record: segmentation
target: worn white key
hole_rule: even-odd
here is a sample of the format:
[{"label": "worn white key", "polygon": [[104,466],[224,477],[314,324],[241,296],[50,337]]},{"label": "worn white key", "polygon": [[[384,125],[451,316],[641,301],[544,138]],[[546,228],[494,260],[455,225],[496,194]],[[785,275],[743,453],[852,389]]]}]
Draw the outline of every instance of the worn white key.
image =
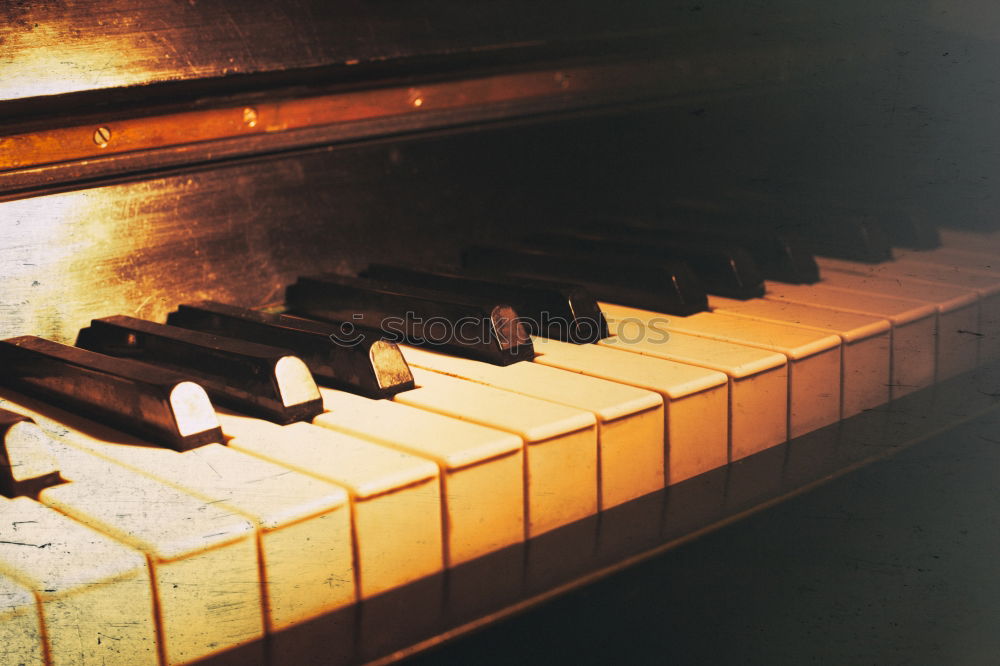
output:
[{"label": "worn white key", "polygon": [[[30,590],[38,601],[50,664],[158,663],[159,656],[152,588],[148,564],[142,553],[31,499],[21,497],[14,499],[0,498],[0,570]],[[40,634],[33,637],[40,642]],[[30,644],[32,636],[25,636]]]},{"label": "worn white key", "polygon": [[525,539],[524,504],[524,465],[523,442],[518,436],[387,400],[376,400],[342,391],[320,388],[327,412],[313,419],[315,424],[366,439],[434,461],[438,466],[441,474],[446,564],[452,567],[519,542]]},{"label": "worn white key", "polygon": [[355,570],[360,598],[365,599],[439,572],[443,569],[440,484],[436,464],[407,453],[325,428],[302,422],[283,426],[253,418],[220,412],[219,419],[232,447],[344,487],[350,492],[356,556]]},{"label": "worn white key", "polygon": [[863,314],[886,319],[892,324],[892,375],[891,395],[894,399],[934,384],[936,362],[937,308],[931,304],[914,300],[869,293],[861,297],[855,292],[822,285],[797,285],[767,281],[765,299],[779,302],[794,303],[849,313]]},{"label": "worn white key", "polygon": [[45,664],[44,642],[40,620],[40,613],[33,594],[29,588],[18,583],[10,577],[0,574],[0,663],[19,664]]},{"label": "worn white key", "polygon": [[416,368],[412,368],[417,388],[394,395],[394,401],[519,435],[525,444],[525,482],[527,535],[532,537],[594,514],[598,509],[598,453],[596,420],[592,413]]},{"label": "worn white key", "polygon": [[577,345],[534,336],[533,342],[536,353],[535,363],[653,391],[660,395],[663,402],[663,447],[665,463],[665,483],[674,484],[728,463],[728,376],[718,371],[594,345]]},{"label": "worn white key", "polygon": [[[752,347],[783,354],[788,360],[788,431],[791,439],[838,421],[840,414],[841,340],[837,336],[795,326],[746,319],[723,314],[700,313],[686,317],[670,317],[665,324],[668,331],[685,333]],[[626,317],[646,318],[650,320],[663,319],[664,314],[601,303],[606,315],[619,319]]]},{"label": "worn white key", "polygon": [[[974,290],[979,297],[979,322],[977,330],[979,341],[980,363],[1000,359],[1000,270],[994,272],[976,267],[976,263],[971,256],[945,258],[928,252],[908,255],[896,261],[879,266],[880,270],[876,274],[892,277],[902,277],[921,281],[953,285]],[[933,263],[927,260],[933,255],[939,260]],[[989,257],[986,262],[995,260]]]},{"label": "worn white key", "polygon": [[145,553],[151,565],[162,634],[161,639],[166,664],[187,663],[262,638],[264,627],[259,562],[253,524],[230,510],[214,505],[109,462],[102,470],[91,462],[100,460],[87,454],[90,459],[85,464],[68,466],[60,455],[60,465],[74,482],[45,489],[40,495],[40,501]]},{"label": "worn white key", "polygon": [[734,461],[782,443],[788,438],[788,381],[786,357],[779,353],[668,331],[642,317],[616,319],[606,312],[615,335],[598,343],[606,347],[715,370],[727,374],[729,385],[729,460]]},{"label": "worn white key", "polygon": [[931,250],[894,250],[896,261],[891,263],[908,262],[914,262],[937,265],[946,267],[996,276],[1000,273],[1000,249],[981,248],[977,249],[966,249],[942,247]]},{"label": "worn white key", "polygon": [[659,490],[664,487],[663,400],[657,393],[627,385],[567,372],[559,369],[530,362],[521,362],[503,367],[402,345],[401,349],[409,365],[590,412],[597,420],[600,487],[599,508],[604,510]]},{"label": "worn white key", "polygon": [[97,425],[53,407],[23,397],[12,402],[18,411],[31,416],[48,430],[60,432],[63,443],[127,467],[218,506],[227,508],[253,521],[258,530],[257,543],[264,568],[266,615],[269,630],[281,629],[351,603],[355,600],[350,517],[347,493],[344,489],[218,444],[212,444],[179,453]]},{"label": "worn white key", "polygon": [[783,302],[755,299],[745,301],[709,296],[709,304],[715,312],[777,323],[787,323],[840,337],[842,362],[841,375],[841,418],[847,418],[886,403],[890,400],[891,370],[891,325],[888,320],[870,316]]},{"label": "worn white key", "polygon": [[942,380],[973,369],[977,366],[979,345],[977,336],[980,316],[979,298],[975,291],[966,288],[915,280],[903,277],[887,277],[846,272],[833,269],[824,269],[821,284],[854,292],[862,302],[870,294],[883,295],[913,300],[934,305],[938,311],[938,320],[936,344],[936,380]]}]

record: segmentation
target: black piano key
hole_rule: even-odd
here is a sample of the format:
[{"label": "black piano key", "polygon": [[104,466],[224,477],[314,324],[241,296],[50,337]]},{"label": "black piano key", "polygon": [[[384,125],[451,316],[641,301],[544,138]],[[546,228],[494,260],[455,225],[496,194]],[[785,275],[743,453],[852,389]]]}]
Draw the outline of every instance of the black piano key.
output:
[{"label": "black piano key", "polygon": [[536,278],[565,281],[583,286],[600,300],[682,316],[708,310],[707,298],[703,286],[686,265],[680,262],[630,263],[592,256],[578,257],[536,249],[489,246],[472,246],[463,252],[463,263],[466,268],[478,274]]},{"label": "black piano key", "polygon": [[879,263],[893,258],[889,237],[883,228],[874,220],[866,216],[845,214],[825,214],[806,222],[794,220],[784,220],[776,223],[777,229],[788,229],[795,232],[812,252],[817,255],[868,263]]},{"label": "black piano key", "polygon": [[288,350],[123,316],[114,316],[91,321],[90,327],[81,330],[77,342],[80,347],[104,354],[136,360],[172,370],[195,380],[205,388],[214,401],[237,410],[281,424],[310,420],[323,411],[322,401],[313,379],[304,363]]},{"label": "black piano key", "polygon": [[630,240],[625,234],[589,232],[546,232],[531,235],[525,239],[528,244],[543,248],[572,253],[600,254],[622,261],[648,262],[667,261],[681,261],[687,264],[704,285],[706,291],[713,294],[740,299],[756,298],[764,295],[763,277],[749,254],[740,248],[716,243],[657,239]]},{"label": "black piano key", "polygon": [[128,359],[114,357],[32,336],[22,336],[0,341],[0,383],[82,415],[179,451],[188,450],[205,444],[224,441],[212,404],[203,388],[180,374]]},{"label": "black piano key", "polygon": [[511,305],[492,300],[458,296],[414,287],[386,284],[371,280],[329,274],[301,278],[286,289],[286,300],[290,313],[306,317],[344,323],[343,336],[347,341],[364,332],[351,331],[350,327],[380,331],[392,341],[403,341],[501,365],[533,359],[534,353],[529,334],[518,320],[519,315]]},{"label": "black piano key", "polygon": [[900,209],[873,210],[872,214],[888,236],[890,243],[894,246],[918,250],[928,250],[940,247],[940,236],[937,228],[926,220],[918,217],[909,211]]},{"label": "black piano key", "polygon": [[777,281],[795,284],[811,284],[820,280],[820,272],[814,257],[797,238],[763,226],[723,222],[721,218],[703,218],[693,219],[689,216],[669,216],[650,219],[605,220],[594,223],[594,227],[602,231],[612,231],[633,242],[683,241],[717,243],[741,248],[750,255],[765,278]]},{"label": "black piano key", "polygon": [[289,349],[305,362],[318,382],[324,385],[375,398],[388,398],[397,393],[414,388],[413,376],[396,343],[381,339],[381,335],[360,331],[344,344],[338,342],[342,329],[339,325],[280,314],[268,313],[207,301],[194,304],[182,305],[168,316],[167,323],[185,328]]},{"label": "black piano key", "polygon": [[576,285],[547,281],[516,280],[499,278],[487,279],[448,270],[426,270],[421,268],[375,263],[371,263],[361,275],[380,281],[414,285],[423,288],[458,292],[482,298],[489,298],[511,303],[521,317],[530,334],[581,344],[594,343],[609,336],[606,320],[596,300],[585,288]]},{"label": "black piano key", "polygon": [[0,495],[8,497],[27,496],[36,497],[38,492],[43,489],[63,482],[55,459],[48,449],[48,437],[30,418],[4,409],[0,409]]},{"label": "black piano key", "polygon": [[741,225],[754,229],[764,227],[796,238],[813,254],[868,263],[876,263],[892,259],[891,244],[887,233],[874,216],[848,211],[836,206],[808,208],[783,201],[768,203],[744,201],[737,203],[724,203],[718,206],[686,206],[676,209],[683,215],[681,219],[714,220],[723,219],[729,224]]}]

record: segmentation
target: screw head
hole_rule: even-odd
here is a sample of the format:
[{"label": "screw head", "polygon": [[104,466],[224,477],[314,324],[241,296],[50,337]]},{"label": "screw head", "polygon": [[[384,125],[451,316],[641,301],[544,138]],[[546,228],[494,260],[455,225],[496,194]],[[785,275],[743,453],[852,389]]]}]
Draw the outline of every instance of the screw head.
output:
[{"label": "screw head", "polygon": [[258,121],[258,114],[255,108],[251,107],[245,107],[243,110],[243,123],[247,126],[252,128],[256,126]]},{"label": "screw head", "polygon": [[109,128],[105,126],[96,128],[93,134],[93,140],[96,145],[102,148],[106,147],[109,144],[111,136],[111,132]]},{"label": "screw head", "polygon": [[419,89],[415,89],[411,88],[408,92],[408,101],[411,106],[415,108],[420,108],[424,104],[425,100],[423,94]]}]

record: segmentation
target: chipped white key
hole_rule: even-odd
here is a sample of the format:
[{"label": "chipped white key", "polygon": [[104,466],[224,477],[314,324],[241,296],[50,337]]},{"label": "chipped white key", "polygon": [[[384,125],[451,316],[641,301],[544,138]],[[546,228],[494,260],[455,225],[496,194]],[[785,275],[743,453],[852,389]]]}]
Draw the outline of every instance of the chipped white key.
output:
[{"label": "chipped white key", "polygon": [[895,399],[933,384],[936,370],[936,351],[937,309],[934,305],[919,301],[869,293],[861,297],[855,292],[818,285],[797,285],[767,281],[765,299],[831,309],[841,312],[862,314],[887,319],[892,325],[892,375],[891,397]]},{"label": "chipped white key", "polygon": [[58,409],[7,391],[8,404],[28,415],[51,432],[58,432],[62,443],[122,465],[210,502],[237,512],[254,522],[258,530],[257,542],[264,568],[267,628],[277,630],[349,604],[355,600],[350,518],[347,493],[345,489],[214,443],[180,453],[95,424]]},{"label": "chipped white key", "polygon": [[145,553],[151,568],[165,663],[174,664],[194,661],[261,638],[264,629],[259,562],[253,524],[232,512],[87,453],[69,448],[58,456],[63,474],[73,482],[43,490],[39,501],[85,524]]},{"label": "chipped white key", "polygon": [[590,412],[597,420],[600,487],[599,508],[604,510],[659,490],[664,487],[663,400],[657,393],[623,384],[563,371],[557,368],[525,361],[503,367],[401,345],[401,350],[409,365]]},{"label": "chipped white key", "polygon": [[39,610],[33,593],[26,587],[7,576],[0,574],[0,647],[0,656],[4,663],[17,664],[45,664],[45,657]]},{"label": "chipped white key", "polygon": [[824,268],[822,285],[854,292],[860,301],[864,301],[868,294],[882,295],[913,300],[934,305],[938,311],[938,320],[936,344],[936,379],[940,381],[977,367],[979,346],[977,337],[980,315],[979,298],[975,291],[965,288],[898,277],[886,277],[845,272]]},{"label": "chipped white key", "polygon": [[307,423],[298,423],[282,426],[257,419],[220,412],[219,419],[232,447],[344,487],[350,492],[356,555],[355,571],[360,598],[365,599],[436,573],[443,569],[440,486],[437,467],[433,462],[359,438]]},{"label": "chipped white key", "polygon": [[728,463],[728,376],[718,371],[594,345],[577,345],[534,336],[533,341],[536,353],[535,363],[657,392],[663,400],[665,477],[667,485],[674,484]]},{"label": "chipped white key", "polygon": [[14,499],[0,498],[0,570],[31,590],[38,600],[51,664],[157,663],[159,658],[152,588],[147,560],[142,553],[33,500],[21,497]]},{"label": "chipped white key", "polygon": [[[841,400],[841,341],[838,336],[794,326],[761,321],[753,321],[729,315],[712,313],[701,313],[685,317],[669,317],[664,325],[669,332],[680,332],[781,353],[788,359],[789,437],[794,438],[835,422],[840,418]],[[601,303],[606,315],[619,319],[626,317],[646,318],[650,320],[663,319],[663,314]]]},{"label": "chipped white key", "polygon": [[886,403],[890,400],[891,370],[891,326],[888,320],[870,316],[783,302],[754,299],[745,301],[709,296],[709,304],[715,312],[777,323],[787,323],[840,337],[842,362],[841,375],[841,418],[847,418]]},{"label": "chipped white key", "polygon": [[786,357],[778,353],[675,332],[669,332],[644,318],[630,316],[616,320],[605,311],[615,335],[601,341],[599,345],[714,370],[727,374],[729,385],[729,460],[734,461],[782,443],[788,438],[788,378]]},{"label": "chipped white key", "polygon": [[532,537],[594,514],[598,509],[598,456],[596,421],[592,413],[416,368],[412,368],[418,388],[395,395],[394,401],[516,434],[525,442],[525,481],[527,534]]},{"label": "chipped white key", "polygon": [[366,439],[435,461],[441,473],[446,564],[454,566],[525,540],[523,441],[515,435],[386,400],[376,400],[337,390],[320,388],[327,412],[313,419],[315,424]]}]

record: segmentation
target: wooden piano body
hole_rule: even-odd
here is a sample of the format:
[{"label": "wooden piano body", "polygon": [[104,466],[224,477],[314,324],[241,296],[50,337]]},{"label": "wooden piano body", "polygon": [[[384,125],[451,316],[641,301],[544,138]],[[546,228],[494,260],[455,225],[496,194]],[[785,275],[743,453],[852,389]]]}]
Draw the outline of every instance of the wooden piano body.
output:
[{"label": "wooden piano body", "polygon": [[[74,2],[0,3],[0,338],[30,333],[69,343],[92,318],[120,313],[158,321],[185,300],[210,299],[256,307],[280,304],[283,288],[301,274],[318,271],[354,272],[373,260],[431,264],[454,262],[469,242],[504,239],[600,212],[654,213],[676,198],[713,199],[716,195],[812,202],[817,216],[832,205],[889,207],[958,226],[988,227],[995,217],[996,87],[986,64],[998,56],[995,9],[931,1],[882,3],[634,2],[361,3],[132,0],[105,7]],[[886,426],[884,414],[868,415],[670,491],[526,549],[474,567],[413,591],[402,590],[352,618],[349,631],[333,620],[286,639],[275,663],[325,659],[323,632],[339,626],[348,660],[389,659],[482,626],[669,548],[691,536],[890,452],[926,433],[994,406],[987,389],[956,400],[920,394],[900,412],[930,414],[929,420]],[[495,589],[479,589],[485,571],[497,576]]]}]

